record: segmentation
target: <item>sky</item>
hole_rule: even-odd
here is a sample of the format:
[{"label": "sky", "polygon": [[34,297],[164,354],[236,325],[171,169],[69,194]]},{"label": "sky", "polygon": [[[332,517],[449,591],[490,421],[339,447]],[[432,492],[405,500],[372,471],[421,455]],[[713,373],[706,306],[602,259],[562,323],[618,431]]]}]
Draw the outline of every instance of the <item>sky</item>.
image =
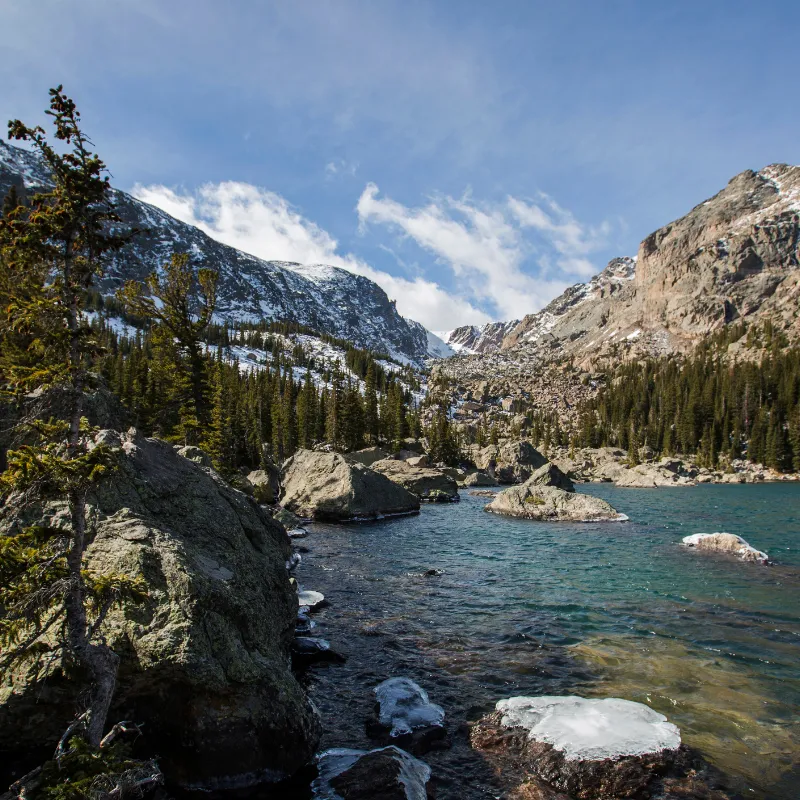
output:
[{"label": "sky", "polygon": [[604,0],[541,2],[537,0],[396,0],[234,0],[0,0],[0,116],[43,124],[48,88],[61,82],[81,109],[85,127],[111,171],[113,184],[205,230],[209,235],[266,259],[333,264],[372,277],[396,300],[400,312],[436,331],[533,314],[571,284],[587,280],[615,256],[635,254],[643,238],[720,190],[736,173],[778,162],[800,163],[800,105],[793,100],[800,4],[791,2]]}]

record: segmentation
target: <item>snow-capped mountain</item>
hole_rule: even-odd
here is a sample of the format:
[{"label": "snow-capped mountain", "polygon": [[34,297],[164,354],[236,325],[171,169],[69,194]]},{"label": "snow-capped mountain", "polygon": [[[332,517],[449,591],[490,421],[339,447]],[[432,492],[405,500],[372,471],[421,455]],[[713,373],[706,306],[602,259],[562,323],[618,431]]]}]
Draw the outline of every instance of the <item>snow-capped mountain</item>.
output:
[{"label": "snow-capped mountain", "polygon": [[[142,280],[151,272],[166,263],[174,252],[189,253],[195,263],[219,271],[217,318],[232,321],[291,320],[349,341],[360,347],[387,353],[394,358],[419,364],[430,356],[444,357],[451,354],[450,349],[420,324],[399,314],[394,303],[377,284],[365,277],[329,265],[309,265],[263,260],[216,241],[197,228],[178,220],[156,207],[143,202],[122,191],[113,190],[117,211],[125,224],[144,230],[115,257],[101,284],[102,291],[112,293],[126,280]],[[49,183],[49,174],[37,157],[28,151],[0,142],[0,195],[4,196],[13,183],[30,194]]]},{"label": "snow-capped mountain", "polygon": [[519,320],[513,320],[508,322],[498,322],[488,323],[482,326],[462,326],[450,331],[439,333],[439,337],[444,340],[455,353],[464,354],[471,354],[491,352],[499,350],[504,338],[519,324]]}]

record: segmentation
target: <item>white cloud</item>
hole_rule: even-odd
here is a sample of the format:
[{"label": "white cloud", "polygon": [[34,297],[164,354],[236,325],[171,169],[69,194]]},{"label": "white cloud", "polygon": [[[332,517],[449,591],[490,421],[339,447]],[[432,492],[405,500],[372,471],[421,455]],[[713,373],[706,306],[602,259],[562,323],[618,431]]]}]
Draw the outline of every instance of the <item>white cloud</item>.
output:
[{"label": "white cloud", "polygon": [[343,159],[334,159],[325,164],[325,171],[326,179],[330,180],[337,176],[354,176],[358,168],[358,162],[350,162]]},{"label": "white cloud", "polygon": [[419,277],[410,280],[377,270],[351,254],[340,254],[337,241],[326,231],[305,218],[280,195],[245,183],[226,182],[218,184],[206,184],[194,193],[178,192],[162,185],[134,186],[132,194],[143,201],[159,207],[176,218],[200,228],[213,238],[264,259],[291,261],[307,264],[323,263],[341,267],[374,280],[394,299],[401,314],[422,323],[428,329],[444,330],[467,324],[480,324],[490,321],[490,316],[463,297],[443,289],[435,282]]},{"label": "white cloud", "polygon": [[[577,278],[588,277],[599,270],[585,256],[600,247],[608,226],[592,228],[581,225],[571,213],[561,208],[549,198],[542,196],[548,209],[510,197],[504,204],[479,205],[470,199],[437,198],[421,208],[409,208],[389,198],[380,198],[378,186],[370,182],[364,190],[356,207],[363,228],[369,223],[380,223],[397,228],[448,267],[469,286],[472,296],[486,298],[502,319],[518,318],[539,309]],[[532,261],[539,265],[535,275],[530,272]]]}]

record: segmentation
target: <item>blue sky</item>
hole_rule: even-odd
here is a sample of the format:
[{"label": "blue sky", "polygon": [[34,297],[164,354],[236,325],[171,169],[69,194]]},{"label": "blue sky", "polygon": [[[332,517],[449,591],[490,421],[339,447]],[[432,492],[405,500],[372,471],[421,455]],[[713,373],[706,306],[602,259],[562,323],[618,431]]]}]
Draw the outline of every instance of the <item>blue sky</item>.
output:
[{"label": "blue sky", "polygon": [[335,263],[378,279],[403,312],[435,330],[532,313],[570,284],[585,279],[616,255],[633,255],[643,237],[721,189],[735,173],[779,161],[799,163],[800,108],[794,98],[800,4],[785,2],[570,2],[372,1],[68,0],[0,0],[0,115],[40,122],[49,87],[61,81],[80,106],[88,132],[112,170],[114,183],[206,229],[210,234],[266,258]]}]

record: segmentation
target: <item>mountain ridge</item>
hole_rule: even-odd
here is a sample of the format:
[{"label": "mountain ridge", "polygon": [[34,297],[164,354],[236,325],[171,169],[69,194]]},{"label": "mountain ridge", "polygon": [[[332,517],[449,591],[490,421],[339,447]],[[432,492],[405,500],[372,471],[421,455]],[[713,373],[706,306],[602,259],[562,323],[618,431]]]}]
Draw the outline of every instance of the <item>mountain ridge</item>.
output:
[{"label": "mountain ridge", "polygon": [[[199,229],[176,219],[160,208],[144,202],[121,190],[113,189],[112,195],[123,224],[144,230],[113,257],[99,286],[102,293],[111,294],[127,280],[143,281],[149,273],[162,267],[175,251],[188,253],[195,264],[215,268],[220,273],[216,319],[234,322],[252,322],[266,319],[289,320],[350,341],[360,347],[388,353],[391,357],[420,366],[431,356],[449,355],[451,350],[419,323],[403,317],[381,287],[369,279],[335,266],[318,264],[302,265],[297,263],[262,259],[215,240]],[[51,184],[49,174],[36,154],[0,141],[0,193],[5,194],[13,184],[30,194]]]}]

